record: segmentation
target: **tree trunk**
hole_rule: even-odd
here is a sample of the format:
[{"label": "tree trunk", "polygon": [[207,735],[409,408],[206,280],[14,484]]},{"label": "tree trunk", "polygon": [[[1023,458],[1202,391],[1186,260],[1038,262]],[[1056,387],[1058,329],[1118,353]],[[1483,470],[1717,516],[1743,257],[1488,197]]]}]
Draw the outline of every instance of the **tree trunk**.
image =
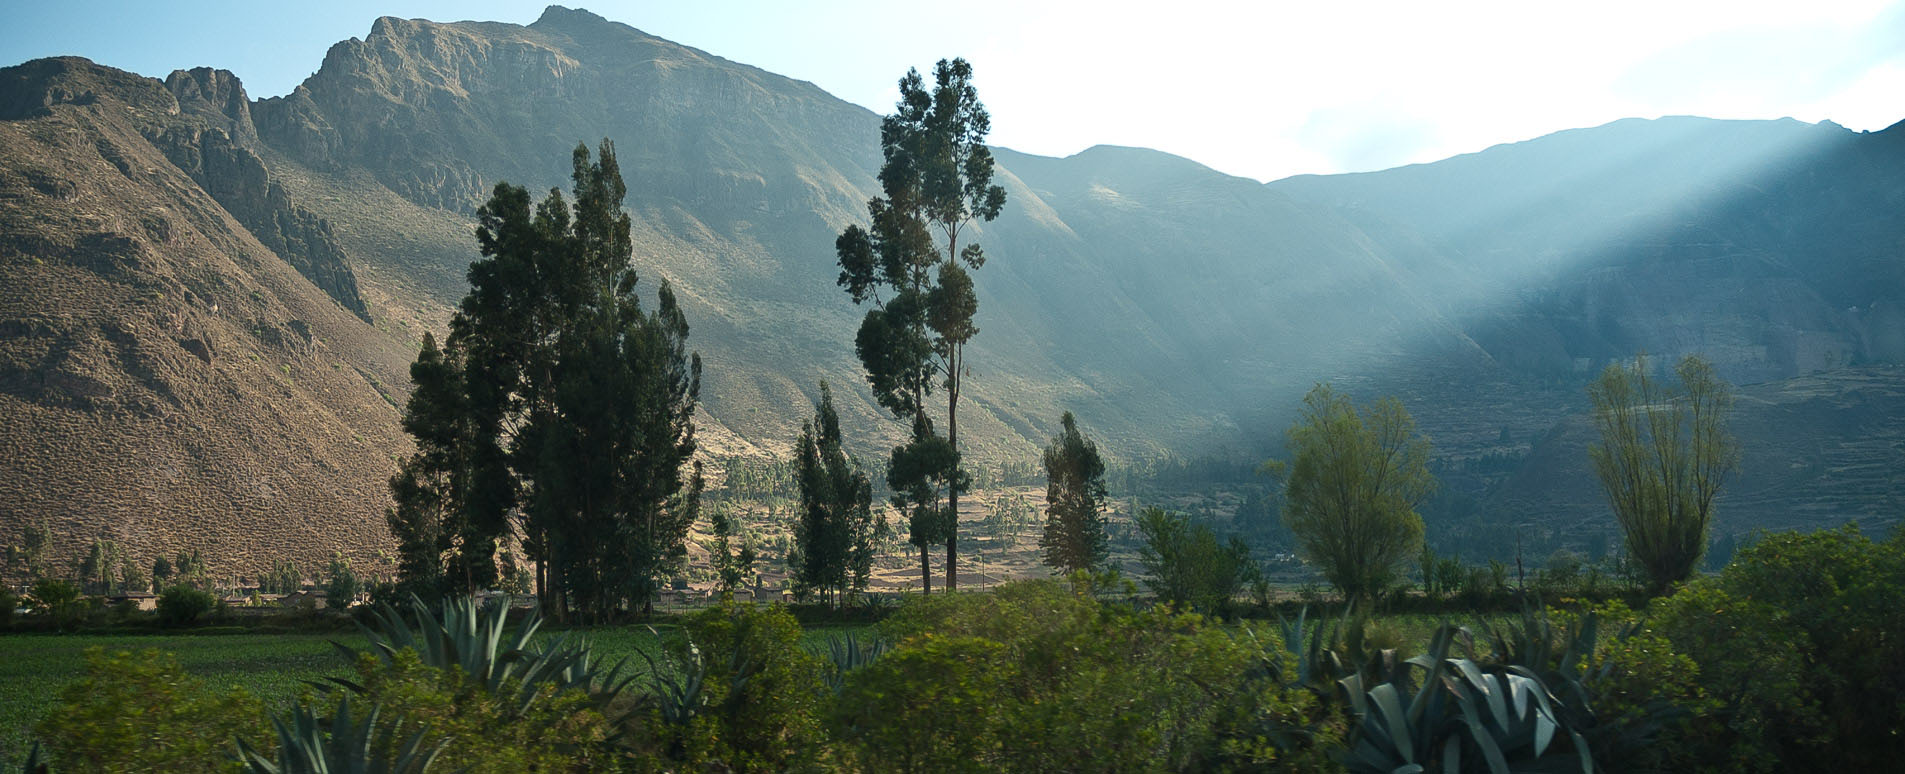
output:
[{"label": "tree trunk", "polygon": [[[964,466],[961,462],[955,465],[952,485],[948,488],[949,518],[946,536],[946,550],[947,592],[956,591],[958,583],[958,553],[957,549],[959,492],[957,486],[957,473]],[[956,455],[958,450],[957,431],[957,408],[960,385],[960,357],[962,346],[953,343],[950,347],[948,391],[948,442]]]},{"label": "tree trunk", "polygon": [[920,546],[921,568],[922,595],[930,595],[931,580],[930,567],[930,551],[928,546]]}]

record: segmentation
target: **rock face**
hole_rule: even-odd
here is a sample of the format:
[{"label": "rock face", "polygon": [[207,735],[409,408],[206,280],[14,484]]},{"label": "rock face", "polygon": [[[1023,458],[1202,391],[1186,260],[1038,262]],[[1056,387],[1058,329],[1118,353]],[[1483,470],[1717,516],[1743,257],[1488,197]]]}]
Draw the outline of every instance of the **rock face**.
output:
[{"label": "rock face", "polygon": [[177,100],[182,115],[190,119],[152,128],[147,137],[262,242],[352,313],[368,322],[370,318],[349,262],[329,223],[293,203],[279,184],[273,181],[257,153],[258,137],[250,118],[249,101],[238,79],[227,71],[200,68],[172,73],[164,84]]},{"label": "rock face", "polygon": [[[246,576],[283,558],[313,567],[337,551],[374,570],[383,534],[384,480],[403,448],[395,405],[408,361],[406,345],[371,328],[325,292],[357,289],[337,243],[297,254],[290,245],[324,245],[325,226],[275,188],[253,152],[244,94],[228,73],[176,73],[169,85],[67,57],[0,70],[0,270],[0,531],[15,536],[29,523],[48,524],[56,538],[49,555],[58,562],[79,557],[93,539],[110,539],[144,561],[163,553],[199,549],[221,573]],[[330,277],[330,288],[319,288],[299,270]]]}]

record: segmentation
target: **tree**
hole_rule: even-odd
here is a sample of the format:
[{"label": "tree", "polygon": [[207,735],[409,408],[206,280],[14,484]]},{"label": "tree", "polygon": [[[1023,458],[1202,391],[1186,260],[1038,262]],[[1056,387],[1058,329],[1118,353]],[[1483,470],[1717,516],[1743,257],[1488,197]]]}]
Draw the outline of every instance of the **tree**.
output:
[{"label": "tree", "polygon": [[870,577],[874,542],[887,527],[883,516],[876,521],[871,508],[871,486],[867,475],[844,453],[841,429],[828,384],[823,383],[813,419],[804,423],[797,443],[795,480],[799,494],[799,514],[795,529],[795,550],[789,557],[794,580],[799,587],[834,595],[864,589]]},{"label": "tree", "polygon": [[1139,550],[1139,560],[1146,573],[1145,582],[1160,599],[1182,608],[1192,608],[1214,613],[1222,610],[1239,591],[1256,576],[1257,569],[1251,559],[1249,548],[1240,538],[1233,536],[1221,543],[1208,525],[1193,522],[1185,515],[1147,507],[1135,519],[1142,541]]},{"label": "tree", "polygon": [[1101,566],[1108,554],[1103,508],[1107,493],[1104,481],[1105,466],[1095,444],[1079,431],[1073,414],[1067,410],[1061,418],[1061,431],[1044,451],[1043,460],[1047,478],[1047,522],[1039,544],[1046,563],[1064,574]]},{"label": "tree", "polygon": [[1305,396],[1303,416],[1288,431],[1286,443],[1291,457],[1287,464],[1272,462],[1265,467],[1285,477],[1284,519],[1297,540],[1298,553],[1346,595],[1366,598],[1382,593],[1394,584],[1420,549],[1424,528],[1416,509],[1438,485],[1428,467],[1431,448],[1427,439],[1417,434],[1412,418],[1396,398],[1383,398],[1362,411],[1327,385],[1318,385]]},{"label": "tree", "polygon": [[8,569],[34,579],[41,577],[45,572],[44,562],[47,548],[50,543],[50,531],[43,523],[34,522],[26,525],[22,532],[20,543],[16,545],[9,545],[6,552]]},{"label": "tree", "polygon": [[328,581],[325,587],[326,593],[326,605],[328,609],[342,610],[347,609],[354,601],[360,589],[361,584],[347,561],[339,554],[335,554],[327,568]]},{"label": "tree", "polygon": [[1733,399],[1730,387],[1716,375],[1710,363],[1695,355],[1684,357],[1674,369],[1680,384],[1670,390],[1651,377],[1644,354],[1631,364],[1610,364],[1588,390],[1601,442],[1590,447],[1590,459],[1625,538],[1629,554],[1647,574],[1652,592],[1658,594],[1691,576],[1703,555],[1718,489],[1739,462],[1738,445],[1726,427]]},{"label": "tree", "polygon": [[[870,227],[850,226],[835,240],[841,271],[838,282],[857,303],[872,303],[856,336],[856,349],[878,402],[913,427],[912,440],[894,452],[894,466],[888,484],[903,494],[895,503],[913,514],[913,542],[921,546],[923,579],[930,587],[930,566],[925,547],[941,541],[946,545],[947,588],[957,588],[957,502],[970,480],[959,464],[957,411],[966,367],[964,347],[979,330],[973,322],[978,302],[968,270],[984,265],[984,252],[975,242],[960,243],[964,230],[976,221],[993,221],[1006,203],[1004,189],[991,183],[994,161],[984,142],[990,119],[971,84],[971,67],[963,58],[937,62],[930,92],[916,69],[900,79],[897,112],[883,119],[881,137],[884,162],[879,175],[883,195],[868,201]],[[926,397],[936,385],[944,388],[947,404],[945,438],[940,441],[926,415]],[[942,490],[948,503],[942,512],[936,503]]]},{"label": "tree", "polygon": [[573,206],[554,190],[536,205],[524,188],[500,182],[478,214],[479,259],[470,266],[471,291],[462,299],[443,348],[427,339],[412,372],[417,385],[403,422],[419,446],[391,484],[397,504],[388,519],[400,546],[400,575],[405,581],[473,591],[499,582],[498,557],[520,524],[526,552],[538,562],[538,591],[546,608],[561,616],[571,609],[598,620],[624,609],[650,610],[658,581],[685,560],[687,529],[699,515],[700,466],[688,464],[696,449],[692,419],[699,395],[701,360],[686,350],[688,326],[668,282],[659,283],[657,310],[645,312],[637,296],[629,215],[620,207],[627,193],[611,143],[604,140],[593,159],[584,144],[572,154]]},{"label": "tree", "polygon": [[[757,554],[752,542],[742,536],[731,509],[727,504],[721,504],[714,508],[710,516],[710,522],[714,537],[714,544],[710,553],[713,565],[719,579],[719,589],[724,598],[731,597],[733,590],[747,582],[753,575]],[[738,551],[733,546],[737,537],[742,537]]]}]

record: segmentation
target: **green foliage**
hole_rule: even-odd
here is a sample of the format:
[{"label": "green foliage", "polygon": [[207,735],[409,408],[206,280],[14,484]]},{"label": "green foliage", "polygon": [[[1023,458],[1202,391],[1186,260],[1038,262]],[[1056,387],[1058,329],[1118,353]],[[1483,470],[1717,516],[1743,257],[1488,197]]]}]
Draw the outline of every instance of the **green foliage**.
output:
[{"label": "green foliage", "polygon": [[1422,544],[1423,524],[1415,509],[1437,486],[1428,466],[1430,443],[1416,432],[1413,420],[1398,400],[1388,397],[1361,411],[1327,385],[1319,385],[1306,394],[1303,416],[1286,434],[1291,458],[1287,464],[1266,464],[1285,479],[1285,520],[1298,542],[1298,552],[1344,594],[1353,597],[1373,597],[1391,589]]},{"label": "green foliage", "polygon": [[744,537],[738,551],[732,548],[739,529],[729,505],[723,502],[713,509],[710,516],[711,527],[714,535],[714,545],[711,551],[711,560],[720,582],[720,589],[723,594],[730,594],[754,576],[754,565],[757,560],[757,553],[754,544]]},{"label": "green foliage", "polygon": [[926,774],[938,772],[997,772],[1005,728],[1001,700],[1012,693],[1013,672],[1006,646],[992,640],[970,636],[942,636],[927,634],[908,642],[879,661],[850,674],[836,703],[834,720],[841,740],[851,747],[863,770]]},{"label": "green foliage", "polygon": [[[873,770],[925,767],[954,760],[959,750],[927,746],[928,735],[914,733],[915,751],[902,746],[908,727],[954,727],[962,733],[954,743],[971,759],[959,766],[1005,771],[1132,771],[1208,769],[1266,755],[1254,735],[1273,718],[1295,726],[1316,705],[1286,696],[1288,690],[1265,677],[1242,679],[1264,657],[1259,638],[1237,636],[1202,616],[1156,608],[1144,611],[1099,602],[1056,581],[1008,583],[987,594],[914,599],[881,625],[884,632],[901,643],[875,663],[850,675],[841,710],[852,722],[843,732],[860,741],[863,767]],[[914,694],[941,697],[948,706],[901,707]],[[1316,735],[1296,732],[1289,736],[1293,756]],[[859,712],[855,701],[882,701],[885,713]]]},{"label": "green foliage", "polygon": [[295,563],[288,560],[274,560],[269,571],[261,576],[259,580],[262,590],[267,593],[288,594],[301,590],[304,576]]},{"label": "green foliage", "polygon": [[399,543],[400,575],[415,588],[448,587],[468,592],[494,585],[501,578],[496,556],[521,516],[527,550],[549,573],[545,606],[596,620],[651,608],[658,584],[686,559],[686,535],[697,517],[703,483],[698,463],[682,474],[696,450],[693,421],[700,389],[701,359],[685,349],[688,325],[668,282],[659,283],[657,310],[643,311],[636,289],[629,216],[621,207],[627,192],[611,142],[603,141],[593,161],[585,145],[572,155],[574,208],[555,191],[533,207],[526,189],[501,182],[478,214],[481,258],[470,266],[471,291],[463,299],[441,351],[429,340],[411,372],[417,384],[403,422],[419,446],[391,483],[396,506],[387,520]]},{"label": "green foliage", "polygon": [[728,770],[740,772],[800,770],[815,765],[824,757],[821,697],[827,692],[821,680],[821,661],[800,645],[801,627],[783,607],[727,603],[701,612],[684,621],[688,639],[675,647],[674,661],[687,667],[688,683],[677,684],[673,695],[656,708],[658,742],[668,758],[686,767],[703,768],[718,763]]},{"label": "green foliage", "polygon": [[157,602],[157,611],[161,623],[168,626],[185,626],[197,621],[216,608],[218,600],[211,593],[185,585],[178,585],[170,588],[161,594]]},{"label": "green foliage", "polygon": [[1738,445],[1726,427],[1733,399],[1731,389],[1704,359],[1689,354],[1675,368],[1680,385],[1671,390],[1654,381],[1644,355],[1630,365],[1610,364],[1588,390],[1602,441],[1589,449],[1593,466],[1625,537],[1629,555],[1647,573],[1652,593],[1662,593],[1697,570],[1706,547],[1716,495],[1739,461]]},{"label": "green foliage", "polygon": [[1905,725],[1905,674],[1896,667],[1905,661],[1905,536],[1876,543],[1849,526],[1838,530],[1763,535],[1718,576],[1694,581],[1672,596],[1656,600],[1650,611],[1655,629],[1698,664],[1706,693],[1722,704],[1710,723],[1697,726],[1675,743],[1690,749],[1699,764],[1738,770],[1876,770],[1890,767],[1905,754],[1905,743],[1895,731]]},{"label": "green foliage", "polygon": [[21,601],[19,597],[7,586],[0,584],[0,630],[10,628]]},{"label": "green foliage", "polygon": [[[982,267],[986,256],[975,242],[959,243],[963,231],[975,221],[988,222],[997,217],[1006,201],[1005,189],[991,183],[995,162],[985,142],[990,118],[971,84],[972,69],[964,59],[939,60],[931,92],[916,69],[900,79],[897,112],[884,118],[880,134],[884,160],[879,176],[883,195],[867,202],[871,228],[850,225],[835,241],[841,273],[837,281],[857,303],[872,302],[854,341],[877,402],[911,425],[912,440],[896,449],[888,478],[902,510],[911,514],[914,542],[921,547],[923,583],[931,581],[926,547],[942,541],[947,547],[948,588],[957,587],[956,517],[958,496],[969,483],[958,454],[957,413],[966,367],[965,345],[976,333],[977,297],[968,270]],[[936,386],[943,386],[947,401],[946,436],[937,436],[926,410],[926,395]],[[941,490],[950,504],[943,512],[936,504]]]},{"label": "green foliage", "polygon": [[1105,465],[1094,443],[1079,431],[1073,414],[1067,410],[1061,418],[1061,431],[1044,451],[1042,458],[1047,478],[1047,519],[1040,546],[1045,563],[1062,574],[1092,569],[1104,563],[1108,554],[1103,511],[1107,493],[1104,481]]},{"label": "green foliage", "polygon": [[424,745],[427,730],[415,730],[400,745],[395,741],[406,728],[402,718],[380,723],[382,709],[373,705],[367,710],[353,710],[348,696],[340,697],[331,716],[320,718],[308,704],[294,708],[290,724],[273,719],[278,742],[275,758],[268,758],[240,740],[240,758],[246,771],[254,774],[426,774],[448,739],[431,748]]},{"label": "green foliage", "polygon": [[1451,656],[1453,646],[1466,638],[1467,631],[1446,625],[1439,628],[1422,655],[1406,660],[1378,681],[1356,673],[1339,681],[1358,724],[1344,763],[1351,772],[1435,771],[1440,772],[1486,771],[1501,774],[1514,770],[1530,770],[1542,756],[1572,742],[1571,768],[1593,771],[1592,757],[1584,739],[1566,723],[1562,702],[1536,674],[1524,668],[1487,668],[1472,659]]},{"label": "green foliage", "polygon": [[[474,674],[455,664],[445,667],[429,665],[416,649],[405,648],[373,656],[369,652],[358,657],[354,692],[393,719],[418,724],[425,731],[421,745],[440,745],[439,767],[458,772],[593,771],[605,767],[613,757],[608,744],[612,726],[586,691],[561,679],[544,679],[547,673],[534,669],[496,668],[487,675]],[[390,732],[384,743],[388,760],[402,758],[387,747],[402,735]]]},{"label": "green foliage", "polygon": [[153,650],[108,653],[95,647],[87,652],[87,674],[61,692],[61,701],[34,729],[46,744],[53,770],[65,772],[177,772],[195,774],[229,768],[236,740],[261,741],[267,734],[262,705],[240,690],[220,695],[183,671],[173,657]]},{"label": "green foliage", "polygon": [[47,577],[42,577],[34,583],[31,589],[31,597],[40,614],[52,622],[56,628],[64,630],[78,624],[85,611],[85,601],[78,586],[66,580]]},{"label": "green foliage", "polygon": [[9,571],[37,579],[44,574],[47,547],[50,542],[50,532],[43,522],[29,522],[23,529],[18,543],[9,544],[6,549],[6,563]]},{"label": "green foliage", "polygon": [[1160,599],[1179,608],[1218,613],[1227,609],[1236,595],[1256,576],[1257,568],[1251,560],[1248,546],[1236,536],[1222,543],[1207,525],[1193,522],[1186,516],[1156,508],[1146,508],[1137,517],[1136,526],[1143,539],[1137,554],[1146,574],[1144,582]]},{"label": "green foliage", "polygon": [[[544,696],[545,686],[563,691],[574,689],[591,693],[604,705],[612,704],[628,681],[617,679],[620,666],[603,671],[586,643],[575,643],[565,634],[532,650],[531,643],[541,624],[540,612],[532,612],[513,628],[508,624],[508,600],[499,600],[480,607],[470,597],[452,597],[433,607],[412,596],[407,604],[374,607],[363,630],[370,644],[369,654],[393,668],[403,652],[416,653],[422,665],[441,670],[456,670],[493,696],[510,699],[515,712],[525,712]],[[341,684],[361,692],[364,687],[346,681]],[[514,685],[516,693],[506,696],[508,686]]]},{"label": "green foliage", "polygon": [[871,509],[871,484],[867,475],[844,454],[842,436],[830,389],[823,381],[813,420],[804,423],[796,447],[795,478],[799,495],[799,513],[794,527],[795,549],[789,556],[789,566],[797,589],[835,595],[864,589],[870,577],[876,543],[888,529],[883,515],[876,519]]},{"label": "green foliage", "polygon": [[85,593],[97,595],[111,594],[125,589],[125,568],[130,561],[123,551],[112,540],[96,539],[92,543],[87,554],[79,564],[79,580]]},{"label": "green foliage", "polygon": [[351,569],[348,562],[339,555],[333,557],[327,568],[328,581],[325,586],[327,607],[336,610],[346,610],[353,603],[361,588],[360,584],[355,574]]},{"label": "green foliage", "polygon": [[154,559],[151,571],[152,591],[162,590],[174,572],[173,567],[169,559],[162,555]]}]

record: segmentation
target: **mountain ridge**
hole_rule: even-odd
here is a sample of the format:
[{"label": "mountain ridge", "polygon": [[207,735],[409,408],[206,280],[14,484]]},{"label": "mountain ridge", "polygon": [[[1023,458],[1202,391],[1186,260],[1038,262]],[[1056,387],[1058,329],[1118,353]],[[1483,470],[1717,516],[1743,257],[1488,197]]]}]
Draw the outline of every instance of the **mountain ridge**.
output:
[{"label": "mountain ridge", "polygon": [[[707,365],[701,437],[712,455],[766,456],[785,450],[823,379],[831,381],[858,453],[877,457],[901,432],[869,399],[850,346],[860,311],[834,285],[833,239],[876,193],[878,116],[814,87],[580,12],[552,6],[532,25],[378,18],[364,38],[341,41],[291,94],[251,101],[231,74],[203,67],[157,80],[60,59],[0,69],[0,127],[16,140],[0,158],[0,272],[19,291],[0,301],[0,402],[10,420],[0,440],[14,461],[0,532],[43,518],[69,523],[59,553],[109,532],[147,552],[174,537],[132,496],[154,468],[98,451],[142,432],[183,449],[194,434],[221,439],[170,464],[214,481],[172,506],[200,516],[306,526],[269,550],[315,565],[337,549],[375,565],[390,458],[408,448],[395,423],[412,349],[425,331],[441,332],[474,252],[472,209],[499,179],[540,190],[562,185],[575,143],[614,139],[628,182],[640,274],[675,286]],[[1521,452],[1584,405],[1578,386],[1602,364],[1637,352],[1711,352],[1740,383],[1807,378],[1813,370],[1905,360],[1905,277],[1895,261],[1905,129],[1863,135],[1770,122],[1732,127],[1616,122],[1649,147],[1589,128],[1381,173],[1257,183],[1156,150],[1099,145],[1061,159],[996,149],[1007,212],[976,231],[992,259],[974,274],[981,300],[963,428],[975,466],[1029,460],[1069,409],[1112,455],[1129,461],[1211,447],[1268,457],[1308,386],[1326,380],[1360,397],[1400,394],[1447,461]],[[183,275],[206,285],[174,331],[145,304],[96,305],[80,323],[57,323],[66,298],[183,297]],[[129,406],[173,406],[166,394],[200,396],[171,408],[183,430],[150,430]],[[274,475],[272,459],[334,479],[347,498]],[[245,530],[225,525],[213,553],[242,570]],[[1606,145],[1603,169],[1552,147]],[[1750,175],[1709,176],[1686,148]],[[96,220],[68,218],[75,195],[104,207]],[[165,229],[136,223],[157,208],[184,212]],[[89,514],[73,493],[105,491],[107,506]],[[1781,498],[1807,497],[1822,484],[1796,478]],[[260,480],[289,495],[248,505]],[[1847,225],[1838,242],[1805,248]],[[1463,490],[1486,501],[1494,483]],[[1493,211],[1483,229],[1460,222]],[[1584,517],[1577,502],[1556,522]]]}]

